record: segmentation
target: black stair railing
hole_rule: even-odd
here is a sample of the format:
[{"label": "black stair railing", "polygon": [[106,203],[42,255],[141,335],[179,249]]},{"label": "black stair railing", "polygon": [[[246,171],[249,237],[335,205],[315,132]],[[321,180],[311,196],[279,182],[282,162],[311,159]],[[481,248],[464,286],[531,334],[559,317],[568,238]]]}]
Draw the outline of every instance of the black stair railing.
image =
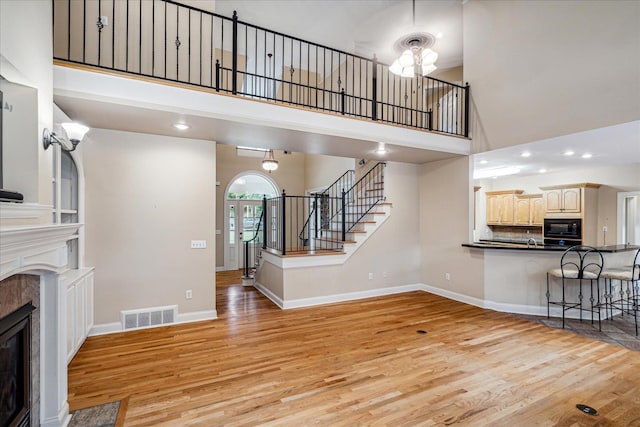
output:
[{"label": "black stair railing", "polygon": [[386,200],[384,189],[384,170],[386,166],[386,162],[378,162],[352,186],[349,190],[344,192],[342,199],[343,207],[340,213],[340,217],[342,234],[342,240],[346,240],[346,233],[354,229],[372,209],[380,203]]},{"label": "black stair railing", "polygon": [[261,253],[263,233],[261,233],[261,227],[264,227],[263,222],[264,222],[265,214],[263,209],[259,218],[257,225],[254,230],[254,234],[252,238],[246,241],[243,241],[244,248],[243,255],[243,279],[248,279],[253,278],[253,271],[258,265]]},{"label": "black stair railing", "polygon": [[236,13],[230,18],[170,0],[53,0],[54,56],[56,60],[184,84],[245,97],[411,127],[417,129],[469,137],[469,87],[447,82],[431,77],[406,78],[395,75],[375,57],[370,59],[277,32],[241,21]]},{"label": "black stair railing", "polygon": [[[263,245],[264,249],[271,249],[282,255],[307,252],[330,251],[341,251],[343,246],[337,235],[335,239],[310,239],[303,241],[299,237],[305,222],[313,208],[316,196],[295,196],[287,195],[284,190],[281,196],[263,200],[264,211],[266,212],[265,220],[267,225]],[[328,202],[336,205],[340,203],[340,198],[331,198],[327,196]]]},{"label": "black stair railing", "polygon": [[[351,188],[354,182],[355,170],[347,170],[322,192],[312,194],[313,202],[308,216],[299,235],[299,239],[303,242],[308,243],[312,238],[319,239],[321,230],[327,227],[331,218],[337,213],[342,204],[336,204],[335,200],[342,196],[342,191]],[[313,223],[313,227],[309,226]]]}]

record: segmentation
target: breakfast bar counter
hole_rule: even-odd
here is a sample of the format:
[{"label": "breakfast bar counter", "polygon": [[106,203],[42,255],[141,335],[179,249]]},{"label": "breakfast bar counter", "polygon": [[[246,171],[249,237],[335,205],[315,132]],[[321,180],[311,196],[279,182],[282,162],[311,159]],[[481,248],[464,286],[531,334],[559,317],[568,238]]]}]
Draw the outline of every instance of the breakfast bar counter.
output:
[{"label": "breakfast bar counter", "polygon": [[[481,259],[483,264],[482,282],[484,291],[482,301],[484,307],[506,312],[547,316],[546,286],[546,272],[551,269],[560,267],[560,259],[569,246],[550,246],[540,245],[536,246],[519,243],[480,241],[461,245],[468,250],[471,257],[475,259]],[[597,247],[604,256],[604,268],[618,268],[632,264],[636,253],[640,246],[634,245],[610,245]]]},{"label": "breakfast bar counter", "polygon": [[[486,240],[481,240],[481,241],[469,243],[463,243],[462,246],[465,247],[481,249],[513,250],[536,251],[556,251],[564,252],[571,246],[535,244],[530,244],[518,242],[513,242]],[[629,251],[637,251],[640,247],[635,245],[608,245],[604,246],[594,247],[602,253],[613,253]]]}]

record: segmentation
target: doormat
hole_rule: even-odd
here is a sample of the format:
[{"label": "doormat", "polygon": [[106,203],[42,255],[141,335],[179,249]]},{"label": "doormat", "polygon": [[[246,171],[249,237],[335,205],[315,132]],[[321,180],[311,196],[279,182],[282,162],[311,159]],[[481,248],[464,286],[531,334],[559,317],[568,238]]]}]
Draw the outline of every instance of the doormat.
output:
[{"label": "doormat", "polygon": [[116,401],[108,403],[78,410],[71,413],[72,417],[68,427],[115,427],[120,407],[120,401]]}]

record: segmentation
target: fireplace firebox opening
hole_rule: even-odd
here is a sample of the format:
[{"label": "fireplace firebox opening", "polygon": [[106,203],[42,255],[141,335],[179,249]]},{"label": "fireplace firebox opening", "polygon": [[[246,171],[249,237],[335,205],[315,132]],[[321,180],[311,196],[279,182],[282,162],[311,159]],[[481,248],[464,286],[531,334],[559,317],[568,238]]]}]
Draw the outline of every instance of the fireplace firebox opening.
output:
[{"label": "fireplace firebox opening", "polygon": [[31,313],[36,309],[30,302],[0,320],[0,426],[29,426],[30,422],[31,382],[31,363],[30,359],[31,337]]}]

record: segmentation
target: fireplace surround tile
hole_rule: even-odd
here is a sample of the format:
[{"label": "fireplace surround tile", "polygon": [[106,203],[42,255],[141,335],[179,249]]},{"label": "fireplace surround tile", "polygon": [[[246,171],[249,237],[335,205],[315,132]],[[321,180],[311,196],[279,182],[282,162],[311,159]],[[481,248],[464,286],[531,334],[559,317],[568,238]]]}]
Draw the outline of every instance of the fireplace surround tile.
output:
[{"label": "fireplace surround tile", "polygon": [[17,274],[0,281],[0,318],[4,317],[26,304],[30,302],[37,308],[32,312],[31,325],[32,334],[31,340],[31,425],[39,426],[40,388],[40,312],[39,308],[40,302],[40,276],[27,274]]}]

